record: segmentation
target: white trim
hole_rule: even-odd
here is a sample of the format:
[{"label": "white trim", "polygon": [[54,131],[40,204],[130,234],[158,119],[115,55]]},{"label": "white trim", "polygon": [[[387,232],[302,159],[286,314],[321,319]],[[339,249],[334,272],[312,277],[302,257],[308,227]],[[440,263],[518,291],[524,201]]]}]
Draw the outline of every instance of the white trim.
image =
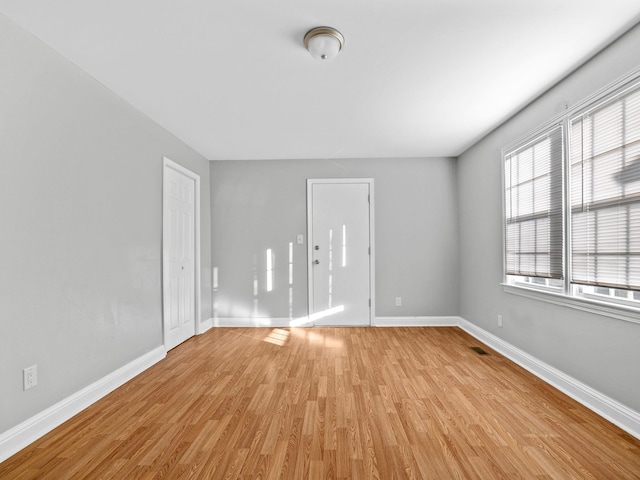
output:
[{"label": "white trim", "polygon": [[461,319],[459,327],[477,339],[554,387],[640,440],[640,413],[601,393],[589,386],[521,350],[502,339],[482,329],[469,321]]},{"label": "white trim", "polygon": [[[285,317],[274,318],[266,317],[221,317],[210,319],[213,323],[212,327],[233,327],[246,328],[259,327],[269,328],[273,327],[278,328],[313,327],[313,321],[306,317],[295,318],[293,319]],[[430,317],[425,316],[423,317],[376,317],[371,327],[458,327],[463,318],[454,316]]]},{"label": "white trim", "polygon": [[313,240],[312,221],[312,185],[317,184],[341,184],[364,183],[369,185],[369,242],[370,246],[369,267],[369,297],[371,302],[369,312],[369,326],[374,325],[375,313],[375,236],[374,191],[374,178],[328,178],[326,179],[307,179],[307,266],[308,280],[307,287],[308,315],[311,315],[311,311],[313,290],[313,271],[312,267],[313,251],[312,238]]},{"label": "white trim", "polygon": [[163,157],[162,210],[162,261],[163,329],[163,338],[166,346],[166,330],[165,319],[168,315],[166,309],[168,293],[168,268],[167,261],[168,255],[166,251],[167,240],[169,233],[167,230],[168,223],[167,218],[167,203],[165,183],[165,171],[170,168],[193,180],[195,185],[194,200],[194,222],[195,226],[194,239],[195,246],[194,271],[195,308],[194,323],[194,330],[196,335],[203,333],[200,329],[201,309],[201,293],[200,236],[201,223],[200,210],[200,204],[201,200],[200,191],[200,176],[173,161],[167,157]]},{"label": "white trim", "polygon": [[228,327],[251,328],[286,328],[300,326],[306,326],[303,320],[299,322],[299,326],[296,322],[299,320],[287,318],[251,317],[240,317],[230,318],[212,318],[213,327]]},{"label": "white trim", "polygon": [[563,293],[556,293],[534,288],[530,288],[511,284],[502,284],[504,293],[516,295],[540,301],[605,316],[633,323],[640,324],[640,313],[637,308],[628,307],[607,302],[601,302],[577,296],[569,296]]},{"label": "white trim", "polygon": [[462,318],[455,316],[405,316],[401,317],[376,317],[375,322],[375,326],[380,327],[414,327],[418,326],[423,327],[452,326],[458,326]]},{"label": "white trim", "polygon": [[77,392],[8,430],[0,435],[0,462],[5,460],[97,401],[153,365],[166,357],[166,351],[164,347],[160,346],[136,359]]},{"label": "white trim", "polygon": [[199,329],[198,327],[195,334],[200,335],[206,332],[214,326],[213,324],[214,320],[213,318],[209,318],[199,324]]},{"label": "white trim", "polygon": [[[213,327],[266,328],[284,328],[307,327],[313,327],[313,322],[306,317],[292,319],[288,318],[250,317],[228,317],[226,318],[216,318],[212,319]],[[448,326],[458,326],[462,318],[455,316],[408,316],[404,317],[375,317],[373,327],[425,327]]]}]

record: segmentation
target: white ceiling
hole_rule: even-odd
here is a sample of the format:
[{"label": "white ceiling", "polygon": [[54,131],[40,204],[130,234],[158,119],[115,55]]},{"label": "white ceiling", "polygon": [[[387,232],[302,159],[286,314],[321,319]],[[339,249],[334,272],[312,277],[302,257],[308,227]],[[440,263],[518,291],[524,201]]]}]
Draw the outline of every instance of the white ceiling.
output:
[{"label": "white ceiling", "polygon": [[[279,159],[456,156],[640,20],[640,0],[627,0],[213,0],[0,0],[0,11],[39,38],[209,159]],[[305,31],[320,25],[335,26],[345,37],[345,47],[336,59],[325,62],[314,60],[302,46]]]}]

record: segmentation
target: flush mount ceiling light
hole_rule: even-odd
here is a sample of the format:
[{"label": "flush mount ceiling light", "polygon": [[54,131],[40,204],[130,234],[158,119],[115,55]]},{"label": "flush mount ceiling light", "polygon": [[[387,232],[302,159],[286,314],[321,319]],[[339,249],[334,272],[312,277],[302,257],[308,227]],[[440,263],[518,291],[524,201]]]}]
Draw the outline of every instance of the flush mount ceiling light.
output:
[{"label": "flush mount ceiling light", "polygon": [[308,31],[304,37],[304,45],[314,58],[321,60],[328,60],[334,58],[342,48],[344,44],[344,38],[342,34],[334,28],[324,26],[314,28]]}]

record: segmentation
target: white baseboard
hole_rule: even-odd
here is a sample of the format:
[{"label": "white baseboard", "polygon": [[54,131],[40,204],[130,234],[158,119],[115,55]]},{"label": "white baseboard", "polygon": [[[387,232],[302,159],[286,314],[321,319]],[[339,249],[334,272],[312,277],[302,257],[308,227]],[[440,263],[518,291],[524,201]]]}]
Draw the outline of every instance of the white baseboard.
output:
[{"label": "white baseboard", "polygon": [[[284,328],[309,325],[309,321],[304,318],[299,319],[281,318],[245,318],[236,317],[232,318],[216,318],[211,320],[214,327],[265,327]],[[456,316],[406,316],[404,317],[376,317],[372,326],[384,327],[389,326],[458,326],[460,322],[461,318]]]},{"label": "white baseboard", "polygon": [[263,327],[267,328],[271,327],[276,328],[287,328],[291,326],[294,321],[289,318],[270,318],[266,317],[262,318],[254,318],[248,317],[246,318],[238,317],[232,318],[213,318],[212,321],[213,327],[241,327],[245,328],[254,327]]},{"label": "white baseboard", "polygon": [[196,334],[200,335],[204,333],[213,327],[213,318],[210,318],[206,320],[201,322],[200,321]]},{"label": "white baseboard", "polygon": [[0,462],[5,460],[103,397],[164,358],[166,355],[166,351],[162,345],[151,351],[68,397],[5,432],[0,435]]},{"label": "white baseboard", "polygon": [[601,393],[589,386],[521,350],[498,337],[484,330],[472,323],[464,319],[460,319],[459,327],[477,339],[543,380],[596,413],[608,420],[636,438],[640,439],[640,413]]},{"label": "white baseboard", "polygon": [[400,327],[423,326],[458,326],[462,318],[455,316],[404,316],[400,317],[375,317],[375,326],[380,327]]}]

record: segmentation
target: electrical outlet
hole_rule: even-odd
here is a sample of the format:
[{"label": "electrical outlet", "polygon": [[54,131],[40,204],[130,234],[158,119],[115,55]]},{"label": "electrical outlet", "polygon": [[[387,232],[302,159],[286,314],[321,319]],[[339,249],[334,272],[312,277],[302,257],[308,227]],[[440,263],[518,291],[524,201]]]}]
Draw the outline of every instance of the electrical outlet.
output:
[{"label": "electrical outlet", "polygon": [[396,297],[395,300],[395,306],[398,307],[402,306],[402,298],[400,297]]},{"label": "electrical outlet", "polygon": [[23,369],[23,388],[25,391],[37,385],[37,365],[34,365]]},{"label": "electrical outlet", "polygon": [[297,237],[297,244],[301,245],[304,244],[304,235],[302,234],[298,234]]},{"label": "electrical outlet", "polygon": [[498,313],[497,320],[498,327],[502,328],[503,326],[503,317],[500,313],[499,315]]}]

